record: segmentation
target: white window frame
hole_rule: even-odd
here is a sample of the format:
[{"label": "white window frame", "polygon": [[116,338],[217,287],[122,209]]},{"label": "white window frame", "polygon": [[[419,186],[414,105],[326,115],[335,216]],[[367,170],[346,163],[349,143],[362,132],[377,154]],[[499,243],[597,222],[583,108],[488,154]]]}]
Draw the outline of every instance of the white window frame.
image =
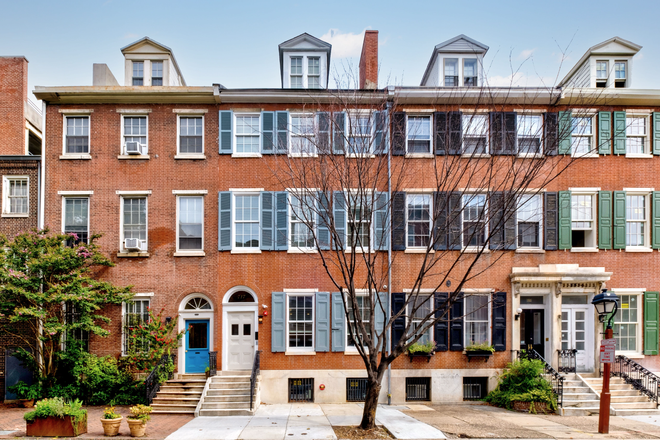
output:
[{"label": "white window frame", "polygon": [[[262,157],[261,152],[262,140],[261,136],[262,130],[262,118],[260,112],[234,112],[232,118],[232,138],[233,150],[232,157]],[[258,132],[254,135],[237,134],[237,122],[239,117],[247,117],[258,117]],[[258,144],[258,151],[254,152],[239,152],[237,148],[238,142],[238,138],[243,136],[256,137]]]},{"label": "white window frame", "polygon": [[[410,325],[409,327],[412,335],[416,334],[416,329],[417,327],[415,323],[421,323],[424,317],[415,319],[412,310],[415,304],[414,301],[415,293],[410,293],[406,293],[406,319],[410,321]],[[429,298],[427,302],[425,303],[429,308],[425,316],[432,312],[435,306],[433,293],[425,293],[424,291],[420,291],[416,298],[421,301],[423,296]],[[434,327],[432,324],[426,331],[425,333],[428,337],[428,341],[434,342]],[[420,344],[424,344],[423,337],[417,342]],[[428,326],[431,320],[427,320],[424,325]]]},{"label": "white window frame", "polygon": [[[626,157],[633,158],[652,158],[650,146],[650,117],[649,113],[642,113],[631,111],[626,113]],[[645,134],[641,135],[629,135],[628,130],[631,125],[628,121],[632,119],[644,119]],[[631,138],[642,138],[642,152],[629,152],[629,146],[628,139]]]},{"label": "white window frame", "polygon": [[[473,58],[469,57],[470,58],[462,58],[462,71],[461,84],[465,87],[480,87],[479,81],[480,83],[479,76],[479,58],[477,57]],[[476,84],[466,85],[465,79],[466,77],[465,73],[466,69],[466,61],[474,61],[475,65],[475,75],[470,78],[475,78]]]},{"label": "white window frame", "polygon": [[[627,82],[628,72],[628,64],[627,60],[615,60],[614,63],[614,81],[617,82]],[[623,78],[618,78],[617,76],[617,72],[616,68],[618,64],[623,64],[624,66],[624,74]]]},{"label": "white window frame", "polygon": [[[315,347],[316,341],[315,337],[316,327],[316,309],[315,305],[316,299],[316,293],[312,290],[307,292],[286,292],[286,329],[285,333],[286,343],[286,352],[304,353],[316,351]],[[289,322],[290,324],[289,315],[290,310],[289,299],[291,297],[304,297],[308,296],[312,298],[312,347],[290,347],[289,344],[290,340],[289,339],[290,334],[289,329]],[[294,321],[297,322],[306,322],[304,321]]]},{"label": "white window frame", "polygon": [[[151,73],[150,78],[150,85],[153,86],[154,79],[159,78],[160,78],[161,82],[162,82],[161,86],[162,86],[166,85],[164,81],[164,78],[165,64],[164,60],[151,60],[150,63],[150,69],[149,69]],[[161,67],[161,75],[160,77],[154,76],[154,65],[160,63]]]},{"label": "white window frame", "polygon": [[[598,148],[596,148],[595,137],[596,124],[595,115],[589,115],[580,114],[571,117],[571,156],[574,157],[584,158],[591,157],[598,157]],[[591,133],[587,134],[583,131],[574,132],[574,125],[573,123],[574,119],[589,119],[591,124]],[[584,139],[589,139],[589,150],[584,153],[578,153],[576,150],[576,143],[573,138]]]},{"label": "white window frame", "polygon": [[[129,157],[148,158],[149,142],[149,120],[147,112],[143,113],[131,113],[121,114],[121,151],[120,155],[124,157]],[[125,118],[146,118],[146,142],[145,146],[146,150],[143,155],[128,155],[126,152],[126,140],[125,142],[126,135],[124,131],[125,127],[124,124]]]},{"label": "white window frame", "polygon": [[[543,151],[543,126],[544,122],[542,113],[517,113],[516,120],[516,129],[517,133],[516,140],[516,151],[519,156],[524,157],[542,157]],[[539,128],[540,126],[538,133],[532,133],[528,135],[520,132],[520,118],[528,118],[531,117],[535,117],[540,119]],[[539,142],[539,147],[537,153],[521,152],[520,149],[520,141],[521,137],[530,138],[537,138]]]},{"label": "white window frame", "polygon": [[[309,112],[296,112],[292,113],[289,113],[288,125],[290,129],[288,130],[289,134],[289,150],[288,155],[291,157],[315,157],[318,155],[317,138],[317,115]],[[311,133],[301,134],[294,132],[293,119],[297,117],[304,118],[312,118],[311,129]],[[308,152],[298,151],[293,152],[294,141],[299,138],[309,138],[311,151]]]},{"label": "white window frame", "polygon": [[[461,64],[460,60],[462,59],[457,57],[457,58],[448,57],[443,59],[441,78],[441,83],[443,87],[458,87],[462,85],[462,81],[460,73]],[[453,76],[455,79],[455,85],[451,86],[446,85],[446,77],[449,75],[446,75],[446,68],[449,60],[455,61],[455,75]]]},{"label": "white window frame", "polygon": [[285,55],[285,70],[284,75],[286,88],[293,88],[291,79],[292,75],[291,62],[292,58],[302,58],[302,89],[310,89],[309,84],[309,58],[319,58],[319,85],[318,89],[325,89],[327,81],[326,78],[327,73],[326,58],[325,53],[305,51],[306,52],[290,52]]},{"label": "white window frame", "polygon": [[[406,156],[410,157],[421,156],[433,156],[434,152],[433,137],[433,115],[430,113],[420,113],[422,114],[414,113],[410,114],[406,113],[406,137],[405,146]],[[409,151],[408,145],[411,140],[411,135],[416,136],[412,131],[410,127],[410,118],[428,118],[429,122],[429,147],[428,151],[424,152],[417,152]]]},{"label": "white window frame", "polygon": [[[30,213],[30,187],[29,176],[25,175],[3,175],[2,197],[2,217],[12,218],[13,217],[20,218],[29,217]],[[27,209],[25,213],[13,212],[11,210],[11,205],[10,186],[12,181],[17,181],[26,182],[27,188],[27,194],[25,197],[27,200]]]},{"label": "white window frame", "polygon": [[[307,82],[308,88],[313,89],[321,89],[321,58],[320,54],[317,56],[306,56],[307,66]],[[310,61],[314,59],[318,60],[318,74],[314,75],[310,73]],[[317,78],[318,83],[318,87],[310,87],[310,78]]]},{"label": "white window frame", "polygon": [[486,332],[487,340],[480,343],[487,342],[490,346],[492,343],[492,297],[491,293],[468,293],[464,298],[464,314],[463,318],[464,332],[463,339],[464,347],[469,347],[467,346],[472,345],[468,343],[468,335],[467,326],[468,322],[483,322],[485,321],[469,320],[467,319],[473,312],[468,313],[467,308],[467,299],[470,297],[483,296],[487,297],[487,323]]},{"label": "white window frame", "polygon": [[[345,115],[346,137],[346,151],[345,153],[347,157],[376,157],[373,153],[374,145],[373,146],[375,131],[375,114],[368,110],[356,110],[352,111],[347,111]],[[365,134],[354,133],[352,121],[359,118],[362,118],[367,116],[369,120],[369,133]],[[362,138],[367,140],[368,151],[360,152],[354,152],[350,144],[351,138]]]},{"label": "white window frame", "polygon": [[[604,82],[606,88],[609,81],[609,60],[596,60],[596,83],[600,83]],[[599,77],[598,74],[599,71],[598,66],[599,63],[604,63],[605,65],[605,76],[603,77]]]},{"label": "white window frame", "polygon": [[[406,249],[421,250],[427,250],[432,240],[433,230],[433,193],[426,193],[406,193],[405,215],[406,221],[406,245]],[[429,243],[424,246],[410,246],[409,243],[410,243],[409,238],[410,237],[409,228],[410,221],[409,216],[409,198],[414,197],[418,197],[420,196],[429,197],[429,238],[428,236]],[[415,220],[414,223],[422,223],[423,221],[419,221]]]},{"label": "white window frame", "polygon": [[[466,157],[490,157],[490,128],[489,113],[478,112],[476,113],[463,113],[461,116],[462,127],[461,138],[462,139],[461,146],[461,154]],[[467,132],[466,133],[467,127],[473,126],[473,117],[485,118],[485,132],[482,134],[485,138],[484,149],[484,153],[476,153],[466,152],[466,147],[465,140]],[[467,120],[468,124],[465,124]],[[474,134],[473,132],[468,134]]]},{"label": "white window frame", "polygon": [[120,243],[119,248],[121,253],[126,253],[131,252],[124,248],[124,239],[125,241],[124,232],[124,199],[145,199],[145,208],[146,212],[145,217],[145,242],[148,249],[149,242],[148,238],[149,224],[149,216],[148,199],[147,195],[151,192],[142,192],[144,193],[124,194],[120,194]]},{"label": "white window frame", "polygon": [[576,196],[590,197],[591,201],[591,220],[592,225],[590,229],[584,228],[574,228],[572,223],[579,221],[586,221],[582,219],[578,220],[574,218],[571,212],[571,234],[573,230],[580,230],[591,231],[593,246],[577,247],[574,244],[571,248],[571,252],[598,252],[598,225],[597,206],[598,202],[597,195],[600,188],[569,188],[571,196],[571,211],[573,210],[573,197]]},{"label": "white window frame", "polygon": [[[144,86],[146,85],[145,80],[144,72],[146,67],[148,63],[147,63],[143,60],[133,60],[131,66],[131,86],[139,87]],[[135,72],[135,68],[138,63],[142,63],[142,75],[143,76],[139,77],[134,76]],[[142,84],[138,85],[134,84],[136,78],[137,79],[139,78],[143,79],[142,80]]]},{"label": "white window frame", "polygon": [[[483,248],[487,251],[487,240],[489,232],[488,209],[489,210],[487,194],[479,192],[469,192],[461,195],[461,242],[463,250],[473,251],[477,251]],[[468,223],[484,222],[484,244],[475,246],[471,245],[467,245],[464,243],[465,235],[465,214],[467,211],[465,203],[465,197],[472,198],[476,196],[480,196],[484,197],[484,206],[483,208],[484,212],[480,220],[474,221],[468,221]]]},{"label": "white window frame", "polygon": [[[261,231],[262,211],[262,202],[261,193],[264,189],[256,190],[236,190],[230,189],[231,193],[232,201],[231,219],[232,223],[231,232],[231,253],[261,253],[262,237],[260,231]],[[236,247],[236,216],[237,210],[236,197],[238,196],[253,196],[257,197],[258,203],[258,218],[257,222],[259,226],[258,239],[259,245],[256,247]]]},{"label": "white window frame", "polygon": [[[651,252],[650,235],[651,235],[650,224],[651,199],[650,195],[653,190],[629,189],[624,188],[626,200],[626,227],[625,231],[626,237],[626,252]],[[639,246],[628,246],[628,196],[642,196],[644,201],[644,220],[640,221],[636,220],[630,220],[630,222],[642,223],[644,230],[643,244]]]},{"label": "white window frame", "polygon": [[[374,217],[375,213],[373,209],[375,206],[373,198],[376,195],[369,191],[372,198],[370,202],[368,200],[368,207],[373,210],[371,212],[371,217],[368,221],[369,225],[369,245],[368,247],[363,244],[359,247],[355,247],[355,252],[358,253],[375,252],[375,226]],[[345,253],[349,253],[353,251],[353,246],[350,246],[349,240],[350,236],[349,231],[349,225],[351,223],[350,209],[351,207],[350,202],[354,200],[358,202],[360,197],[354,198],[349,196],[356,191],[347,190],[349,191],[344,191],[346,211],[345,249]],[[361,224],[367,220],[361,220]]]},{"label": "white window frame", "polygon": [[[60,159],[91,159],[91,142],[92,124],[91,115],[94,110],[87,110],[81,109],[79,110],[59,110],[63,115],[63,119],[62,154],[60,155]],[[67,152],[67,126],[69,118],[86,118],[88,122],[88,132],[87,136],[88,142],[88,151],[85,153],[71,153]]]},{"label": "white window frame", "polygon": [[[305,225],[305,222],[299,221],[294,221],[292,198],[308,197],[315,206],[316,204],[316,200],[314,194],[314,190],[297,190],[287,189],[288,203],[287,209],[288,209],[289,232],[290,236],[286,238],[290,243],[288,251],[292,253],[301,253],[316,252],[317,250],[315,244],[311,247],[303,247],[295,246],[292,234],[293,234],[293,224],[300,224]],[[316,217],[316,206],[311,209],[311,215]],[[319,220],[315,217],[314,222],[314,229],[318,228],[317,221]]]},{"label": "white window frame", "polygon": [[[345,317],[345,340],[344,342],[345,352],[351,354],[359,354],[357,346],[349,346],[349,341],[350,335],[349,326],[351,322],[348,318],[348,313]],[[355,289],[355,293],[356,297],[360,297],[365,298],[369,301],[369,292],[366,290]],[[346,303],[347,307],[350,306],[350,298],[346,297]],[[371,323],[374,318],[375,317],[371,316],[369,321],[364,321],[363,318],[363,323],[367,322]]]},{"label": "white window frame", "polygon": [[[628,350],[621,350],[617,349],[617,354],[621,354],[628,357],[640,358],[644,357],[643,352],[643,333],[644,297],[646,290],[644,289],[630,288],[612,288],[611,290],[615,293],[622,299],[622,295],[637,296],[637,311],[636,332],[636,348],[634,351]],[[621,310],[622,302],[621,300],[619,310]],[[613,320],[613,325],[617,324],[615,320]]]},{"label": "white window frame", "polygon": [[[193,190],[173,190],[173,193],[176,197],[176,222],[175,226],[176,230],[176,252],[172,255],[177,256],[205,256],[205,218],[204,214],[205,206],[205,196],[207,193],[206,189],[197,191]],[[200,197],[202,201],[201,226],[202,224],[202,239],[201,248],[193,250],[179,249],[179,233],[180,211],[180,197]]]},{"label": "white window frame", "polygon": [[[537,250],[543,248],[543,226],[544,228],[543,219],[543,201],[542,194],[521,194],[517,201],[516,208],[516,248],[524,250],[531,249]],[[538,246],[519,246],[519,239],[522,235],[520,228],[520,223],[522,223],[520,216],[520,211],[522,200],[522,198],[538,198],[539,211],[538,212],[538,222],[528,221],[528,223],[538,223]]]},{"label": "white window frame", "polygon": [[[200,112],[189,112],[178,111],[177,114],[177,153],[174,158],[177,159],[205,159],[205,117],[204,113]],[[202,122],[202,153],[183,153],[180,151],[181,129],[181,118],[201,118]]]},{"label": "white window frame", "polygon": [[122,311],[121,309],[122,316],[121,323],[122,321],[121,332],[121,355],[125,357],[128,353],[126,351],[126,326],[127,306],[128,302],[137,302],[135,301],[147,302],[149,308],[151,305],[151,299],[154,295],[152,291],[151,293],[137,293],[128,301],[122,303]]},{"label": "white window frame", "polygon": [[66,203],[67,199],[87,199],[87,206],[88,210],[87,215],[87,232],[88,238],[83,242],[89,243],[90,232],[91,214],[91,197],[90,197],[93,193],[92,191],[78,192],[73,191],[64,195],[61,191],[59,195],[63,195],[62,199],[61,227],[62,233],[67,234],[65,230],[66,212]]}]

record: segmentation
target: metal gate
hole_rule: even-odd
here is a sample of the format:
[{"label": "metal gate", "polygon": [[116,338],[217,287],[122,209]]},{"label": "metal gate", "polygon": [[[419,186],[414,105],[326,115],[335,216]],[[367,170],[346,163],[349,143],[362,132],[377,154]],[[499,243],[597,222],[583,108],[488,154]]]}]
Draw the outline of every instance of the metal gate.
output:
[{"label": "metal gate", "polygon": [[366,400],[367,378],[346,378],[346,400],[350,402],[362,402]]}]

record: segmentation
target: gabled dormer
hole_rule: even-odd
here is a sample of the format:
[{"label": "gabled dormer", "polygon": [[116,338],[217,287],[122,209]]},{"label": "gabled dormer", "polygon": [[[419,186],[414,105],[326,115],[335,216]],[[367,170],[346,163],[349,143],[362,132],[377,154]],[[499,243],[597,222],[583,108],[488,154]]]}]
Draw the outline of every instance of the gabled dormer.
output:
[{"label": "gabled dormer", "polygon": [[571,87],[580,88],[584,87],[599,88],[630,88],[632,81],[632,60],[642,47],[636,44],[618,37],[614,37],[590,48],[569,72],[559,85],[561,87]]},{"label": "gabled dormer", "polygon": [[147,37],[145,37],[121,49],[125,59],[125,86],[187,86],[179,68],[171,49]]},{"label": "gabled dormer", "polygon": [[293,88],[298,89],[327,88],[330,64],[331,48],[330,44],[308,34],[304,33],[300,35],[278,45],[279,51],[282,88]]},{"label": "gabled dormer", "polygon": [[483,58],[489,48],[485,45],[462,34],[437,45],[434,49],[420,85],[434,87],[478,87],[483,85]]}]

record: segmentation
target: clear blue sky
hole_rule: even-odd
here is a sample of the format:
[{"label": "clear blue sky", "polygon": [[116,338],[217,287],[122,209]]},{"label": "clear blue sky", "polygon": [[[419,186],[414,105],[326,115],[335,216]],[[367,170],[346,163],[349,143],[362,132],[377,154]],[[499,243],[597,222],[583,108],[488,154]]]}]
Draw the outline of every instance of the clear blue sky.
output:
[{"label": "clear blue sky", "polygon": [[386,1],[336,0],[323,2],[309,1],[125,1],[121,0],[89,1],[3,0],[0,30],[0,55],[25,55],[29,61],[29,86],[92,85],[92,63],[107,63],[119,82],[123,84],[123,61],[120,48],[145,36],[172,48],[188,85],[209,85],[220,82],[228,88],[263,87],[280,87],[277,44],[306,31],[333,44],[333,68],[356,64],[361,44],[361,33],[366,29],[379,30],[380,85],[418,85],[434,46],[459,34],[464,34],[491,47],[485,58],[485,67],[492,84],[508,83],[513,70],[519,70],[516,85],[555,84],[567,72],[589,47],[616,35],[644,47],[634,59],[634,88],[660,88],[660,33],[658,29],[660,0],[642,0],[627,3],[613,0],[587,1],[484,1],[480,0]]}]

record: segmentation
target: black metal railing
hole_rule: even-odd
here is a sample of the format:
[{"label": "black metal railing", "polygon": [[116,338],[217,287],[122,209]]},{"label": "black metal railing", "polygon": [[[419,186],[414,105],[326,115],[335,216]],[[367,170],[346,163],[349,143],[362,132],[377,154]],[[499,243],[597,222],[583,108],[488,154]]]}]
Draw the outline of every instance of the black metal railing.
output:
[{"label": "black metal railing", "polygon": [[611,370],[611,375],[623,378],[625,382],[631,385],[637,390],[648,397],[650,401],[658,404],[659,400],[659,394],[658,396],[660,378],[638,363],[622,355],[617,355]]},{"label": "black metal railing", "polygon": [[430,389],[431,390],[431,377],[408,377],[405,382],[406,386],[406,401],[431,401]]},{"label": "black metal railing", "polygon": [[368,379],[364,378],[346,378],[346,400],[350,402],[364,402],[366,399],[366,395],[367,385]]},{"label": "black metal railing", "polygon": [[255,354],[250,379],[250,410],[254,410],[253,406],[254,402],[255,391],[257,378],[260,372],[260,356],[261,352],[259,349]]},{"label": "black metal railing", "polygon": [[576,373],[576,357],[577,349],[566,349],[564,350],[558,350],[558,371],[561,373]]},{"label": "black metal railing", "polygon": [[217,351],[213,351],[209,352],[209,376],[215,376],[217,373]]},{"label": "black metal railing", "polygon": [[[176,355],[172,355],[165,354],[161,358],[145,380],[146,398],[148,405],[150,405],[160,388],[161,384],[159,380],[159,373],[163,367],[164,368],[167,363],[172,362],[172,364],[175,364]],[[167,376],[167,380],[171,379],[174,373],[170,372]]]},{"label": "black metal railing", "polygon": [[518,351],[518,358],[534,359],[542,361],[544,365],[544,370],[546,375],[550,376],[549,382],[551,383],[554,393],[557,399],[557,403],[559,407],[563,407],[563,389],[564,377],[558,372],[537,352],[533,349],[524,350]]}]

